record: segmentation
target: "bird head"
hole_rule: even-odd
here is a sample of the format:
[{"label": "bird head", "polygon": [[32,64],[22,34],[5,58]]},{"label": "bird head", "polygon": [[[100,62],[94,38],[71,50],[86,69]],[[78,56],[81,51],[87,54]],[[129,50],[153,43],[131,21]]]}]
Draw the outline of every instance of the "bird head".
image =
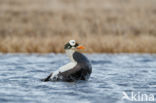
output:
[{"label": "bird head", "polygon": [[69,42],[64,45],[64,49],[67,50],[71,50],[80,49],[84,49],[84,47],[80,45],[79,46],[79,42],[78,44],[75,40],[70,40]]}]

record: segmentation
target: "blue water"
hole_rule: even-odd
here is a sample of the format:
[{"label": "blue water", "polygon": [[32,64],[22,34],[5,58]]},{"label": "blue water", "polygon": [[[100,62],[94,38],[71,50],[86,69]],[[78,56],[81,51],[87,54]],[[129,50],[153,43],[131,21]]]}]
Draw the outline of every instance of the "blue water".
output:
[{"label": "blue water", "polygon": [[[155,96],[155,103],[156,103],[156,55],[144,54],[86,54],[91,61],[93,67],[93,71],[89,81],[80,81],[76,83],[58,82],[42,82],[39,80],[45,77],[51,72],[57,69],[61,66],[69,62],[68,57],[63,54],[47,54],[43,55],[37,54],[0,54],[0,103],[133,103],[135,102],[126,99],[122,99],[124,91],[130,96],[131,92],[147,94],[151,94]],[[139,103],[146,103],[146,102],[136,102]],[[147,102],[147,103],[151,103],[152,102]]]}]

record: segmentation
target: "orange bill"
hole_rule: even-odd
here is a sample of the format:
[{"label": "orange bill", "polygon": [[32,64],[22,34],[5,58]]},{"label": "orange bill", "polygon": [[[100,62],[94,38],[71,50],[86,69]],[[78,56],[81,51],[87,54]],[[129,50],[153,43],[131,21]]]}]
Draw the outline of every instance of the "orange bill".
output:
[{"label": "orange bill", "polygon": [[77,49],[85,49],[85,47],[83,46],[78,46]]}]

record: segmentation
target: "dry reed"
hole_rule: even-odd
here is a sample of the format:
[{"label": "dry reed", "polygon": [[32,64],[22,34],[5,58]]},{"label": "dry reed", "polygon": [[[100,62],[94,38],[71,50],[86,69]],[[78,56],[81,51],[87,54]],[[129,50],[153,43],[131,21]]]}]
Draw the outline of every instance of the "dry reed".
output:
[{"label": "dry reed", "polygon": [[33,52],[44,53],[54,52],[56,53],[60,52],[64,52],[63,47],[66,42],[71,39],[76,38],[76,40],[86,47],[86,50],[83,51],[91,53],[95,52],[100,53],[106,52],[107,53],[121,53],[119,52],[132,53],[136,52],[139,53],[156,53],[156,47],[155,49],[156,42],[156,38],[152,36],[145,36],[147,35],[139,36],[115,36],[115,37],[111,35],[104,35],[103,37],[95,36],[91,36],[86,38],[82,38],[79,36],[69,36],[62,38],[58,36],[51,37],[27,37],[27,36],[23,38],[19,37],[14,37],[16,36],[10,37],[6,37],[2,39],[0,39],[0,51],[6,53],[10,52],[13,53],[21,52],[24,53],[35,53]]}]

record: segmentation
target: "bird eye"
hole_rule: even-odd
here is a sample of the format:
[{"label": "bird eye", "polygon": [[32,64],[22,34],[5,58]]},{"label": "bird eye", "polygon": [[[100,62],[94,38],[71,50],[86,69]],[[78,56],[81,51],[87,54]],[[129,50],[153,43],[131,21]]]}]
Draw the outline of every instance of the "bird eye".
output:
[{"label": "bird eye", "polygon": [[73,40],[72,44],[76,44],[75,43]]},{"label": "bird eye", "polygon": [[69,42],[71,46],[74,46],[75,44],[75,40],[70,40]]}]

